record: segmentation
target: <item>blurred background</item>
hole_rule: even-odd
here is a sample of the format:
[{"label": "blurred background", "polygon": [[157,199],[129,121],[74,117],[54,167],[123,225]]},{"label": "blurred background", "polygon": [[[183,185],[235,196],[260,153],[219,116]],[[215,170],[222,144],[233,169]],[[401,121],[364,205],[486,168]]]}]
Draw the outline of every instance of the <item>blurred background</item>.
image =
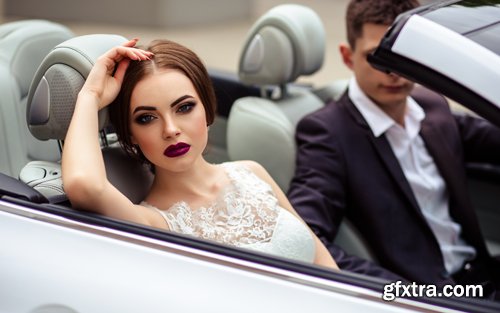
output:
[{"label": "blurred background", "polygon": [[[315,11],[322,19],[326,32],[326,52],[323,68],[312,76],[301,78],[301,82],[310,83],[320,86],[336,79],[346,78],[350,76],[350,72],[341,62],[337,47],[340,42],[345,40],[344,13],[348,0],[319,0],[297,1],[268,0],[89,0],[0,0],[0,23],[24,19],[47,19],[65,25],[77,35],[97,33],[107,33],[118,34],[129,38],[138,37],[145,44],[154,39],[163,38],[174,40],[191,48],[204,60],[207,66],[211,68],[236,72],[240,53],[247,33],[255,20],[272,7],[285,3],[294,3],[306,5]],[[421,0],[422,4],[432,1]]]}]

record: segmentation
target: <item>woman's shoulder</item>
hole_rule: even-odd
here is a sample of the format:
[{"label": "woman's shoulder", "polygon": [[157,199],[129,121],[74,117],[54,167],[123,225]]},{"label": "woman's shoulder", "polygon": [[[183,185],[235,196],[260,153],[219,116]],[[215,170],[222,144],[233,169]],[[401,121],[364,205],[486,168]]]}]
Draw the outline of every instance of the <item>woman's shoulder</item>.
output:
[{"label": "woman's shoulder", "polygon": [[272,180],[270,175],[264,167],[259,163],[255,161],[251,160],[239,160],[237,161],[232,161],[223,163],[223,164],[226,168],[229,167],[235,169],[239,169],[244,171],[248,173],[249,172],[253,174],[259,178],[259,179],[264,181],[269,184],[270,184]]},{"label": "woman's shoulder", "polygon": [[262,165],[255,161],[251,160],[240,160],[236,161],[231,161],[222,163],[221,165],[225,167],[238,168],[242,168],[250,171],[260,176],[259,173],[261,173],[266,172],[266,171]]}]

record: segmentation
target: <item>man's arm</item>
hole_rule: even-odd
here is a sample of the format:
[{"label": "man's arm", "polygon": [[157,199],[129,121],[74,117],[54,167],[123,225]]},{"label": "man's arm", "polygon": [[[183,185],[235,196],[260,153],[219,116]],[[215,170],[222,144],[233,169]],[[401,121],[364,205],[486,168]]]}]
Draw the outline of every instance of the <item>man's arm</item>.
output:
[{"label": "man's arm", "polygon": [[311,227],[322,241],[328,244],[333,242],[345,212],[346,203],[345,184],[345,166],[341,152],[327,124],[316,115],[310,115],[301,121],[298,125],[296,133],[297,149],[296,171],[288,192],[288,198],[295,209]]},{"label": "man's arm", "polygon": [[339,246],[333,243],[329,244],[330,245],[325,245],[332,256],[335,260],[338,266],[341,270],[370,276],[380,278],[391,281],[406,281],[408,280],[376,264],[372,262],[362,258],[355,255],[351,255],[347,253]]},{"label": "man's arm", "polygon": [[288,197],[292,205],[325,245],[341,269],[359,274],[363,274],[388,280],[404,280],[403,278],[371,262],[356,256],[347,254],[342,248],[334,244],[334,240],[345,213],[347,204],[346,175],[346,166],[340,145],[335,139],[332,131],[328,124],[316,115],[310,115],[301,121],[297,128],[296,137],[298,146],[296,172],[288,192]]},{"label": "man's arm", "polygon": [[483,119],[471,116],[467,114],[454,114],[460,133],[464,149],[465,161],[470,162],[488,163],[500,165],[500,128]]}]

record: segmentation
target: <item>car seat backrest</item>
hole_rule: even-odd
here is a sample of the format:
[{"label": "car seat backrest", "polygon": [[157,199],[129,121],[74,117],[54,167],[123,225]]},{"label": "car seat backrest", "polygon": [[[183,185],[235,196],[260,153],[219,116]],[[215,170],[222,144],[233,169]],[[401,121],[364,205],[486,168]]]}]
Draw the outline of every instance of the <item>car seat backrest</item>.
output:
[{"label": "car seat backrest", "polygon": [[316,95],[323,100],[323,102],[327,103],[331,101],[335,101],[339,100],[342,95],[347,89],[349,83],[349,79],[338,79],[326,85],[316,89],[312,92]]},{"label": "car seat backrest", "polygon": [[[308,7],[292,4],[285,4],[273,8],[258,19],[249,32],[239,61],[239,78],[245,84],[259,86],[262,90],[262,97],[246,97],[236,100],[232,107],[228,118],[227,131],[227,143],[228,153],[231,160],[251,159],[262,164],[285,193],[288,189],[295,171],[296,153],[295,134],[296,126],[302,117],[322,107],[327,100],[338,97],[346,88],[348,80],[335,82],[319,90],[315,90],[291,83],[303,75],[311,75],[322,67],[325,49],[325,32],[319,16]],[[367,259],[374,259],[373,255],[357,231],[349,221],[343,221],[339,230],[336,241],[345,251]],[[278,96],[268,93],[273,86],[279,91]]]},{"label": "car seat backrest", "polygon": [[235,100],[244,97],[260,95],[260,89],[256,87],[242,84],[238,77],[237,73],[218,69],[208,68],[208,72],[212,81],[216,97],[217,105],[217,113],[214,122],[209,126],[208,143],[203,155],[208,162],[216,164],[222,163],[230,160],[227,151],[227,140],[226,136],[227,130],[227,119],[231,107]]},{"label": "car seat backrest", "polygon": [[[43,140],[51,139],[64,140],[74,109],[78,94],[97,58],[111,48],[124,43],[127,39],[121,36],[108,34],[96,34],[76,37],[70,39],[56,46],[45,58],[36,73],[29,91],[27,113],[26,117],[31,133],[37,138]],[[108,178],[110,182],[134,202],[137,203],[143,200],[152,182],[153,176],[147,167],[136,160],[128,156],[117,143],[106,146],[108,136],[101,133],[103,146],[102,150]],[[34,161],[27,165],[21,173],[21,179],[41,192],[52,202],[59,201],[64,195],[60,172],[60,167],[59,163],[39,162]],[[108,128],[107,107],[99,112],[99,126],[102,131]],[[100,134],[96,131],[96,137]]]},{"label": "car seat backrest", "polygon": [[[306,87],[290,84],[301,76],[315,73],[323,65],[325,46],[325,34],[323,25],[318,15],[308,7],[294,4],[287,4],[274,7],[257,20],[249,32],[239,61],[239,76],[242,83],[262,87],[264,97],[246,97],[239,99],[233,104],[228,118],[227,133],[228,154],[231,160],[252,159],[263,165],[283,190],[287,190],[295,169],[295,129],[298,122],[303,116],[323,106],[323,102]],[[267,92],[274,87],[278,95]]]},{"label": "car seat backrest", "polygon": [[30,84],[37,69],[43,59],[51,49],[62,42],[74,36],[68,28],[58,24],[42,20],[23,20],[0,25],[0,95],[0,140],[0,172],[13,177],[17,178],[22,167],[31,160],[50,160],[54,161],[60,158],[58,146],[56,141],[39,141],[29,133],[26,123],[26,101]]},{"label": "car seat backrest", "polygon": [[[45,58],[34,76],[32,85],[28,95],[27,120],[30,131],[37,138],[41,140],[53,139],[64,140],[74,109],[78,94],[82,87],[96,59],[112,47],[122,44],[127,39],[117,35],[85,35],[72,38],[56,46]],[[107,108],[99,111],[99,127],[101,131],[107,125]]]}]

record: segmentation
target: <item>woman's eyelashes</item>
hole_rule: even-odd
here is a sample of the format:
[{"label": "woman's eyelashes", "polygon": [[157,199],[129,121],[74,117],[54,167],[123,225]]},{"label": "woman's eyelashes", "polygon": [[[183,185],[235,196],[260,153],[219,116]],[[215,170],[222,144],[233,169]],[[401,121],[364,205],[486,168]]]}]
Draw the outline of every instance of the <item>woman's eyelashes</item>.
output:
[{"label": "woman's eyelashes", "polygon": [[187,113],[191,111],[194,107],[197,104],[194,102],[187,102],[180,104],[177,109],[176,112],[181,113]]},{"label": "woman's eyelashes", "polygon": [[[144,125],[148,124],[154,120],[157,119],[157,116],[153,114],[149,113],[142,113],[144,114],[140,114],[134,119],[136,123],[141,124],[139,125]],[[196,102],[192,101],[194,102],[187,102],[177,105],[175,112],[179,114],[186,114],[192,111],[196,104]]]},{"label": "woman's eyelashes", "polygon": [[156,118],[154,115],[148,114],[141,114],[135,118],[135,121],[139,124],[144,125],[149,123]]}]

